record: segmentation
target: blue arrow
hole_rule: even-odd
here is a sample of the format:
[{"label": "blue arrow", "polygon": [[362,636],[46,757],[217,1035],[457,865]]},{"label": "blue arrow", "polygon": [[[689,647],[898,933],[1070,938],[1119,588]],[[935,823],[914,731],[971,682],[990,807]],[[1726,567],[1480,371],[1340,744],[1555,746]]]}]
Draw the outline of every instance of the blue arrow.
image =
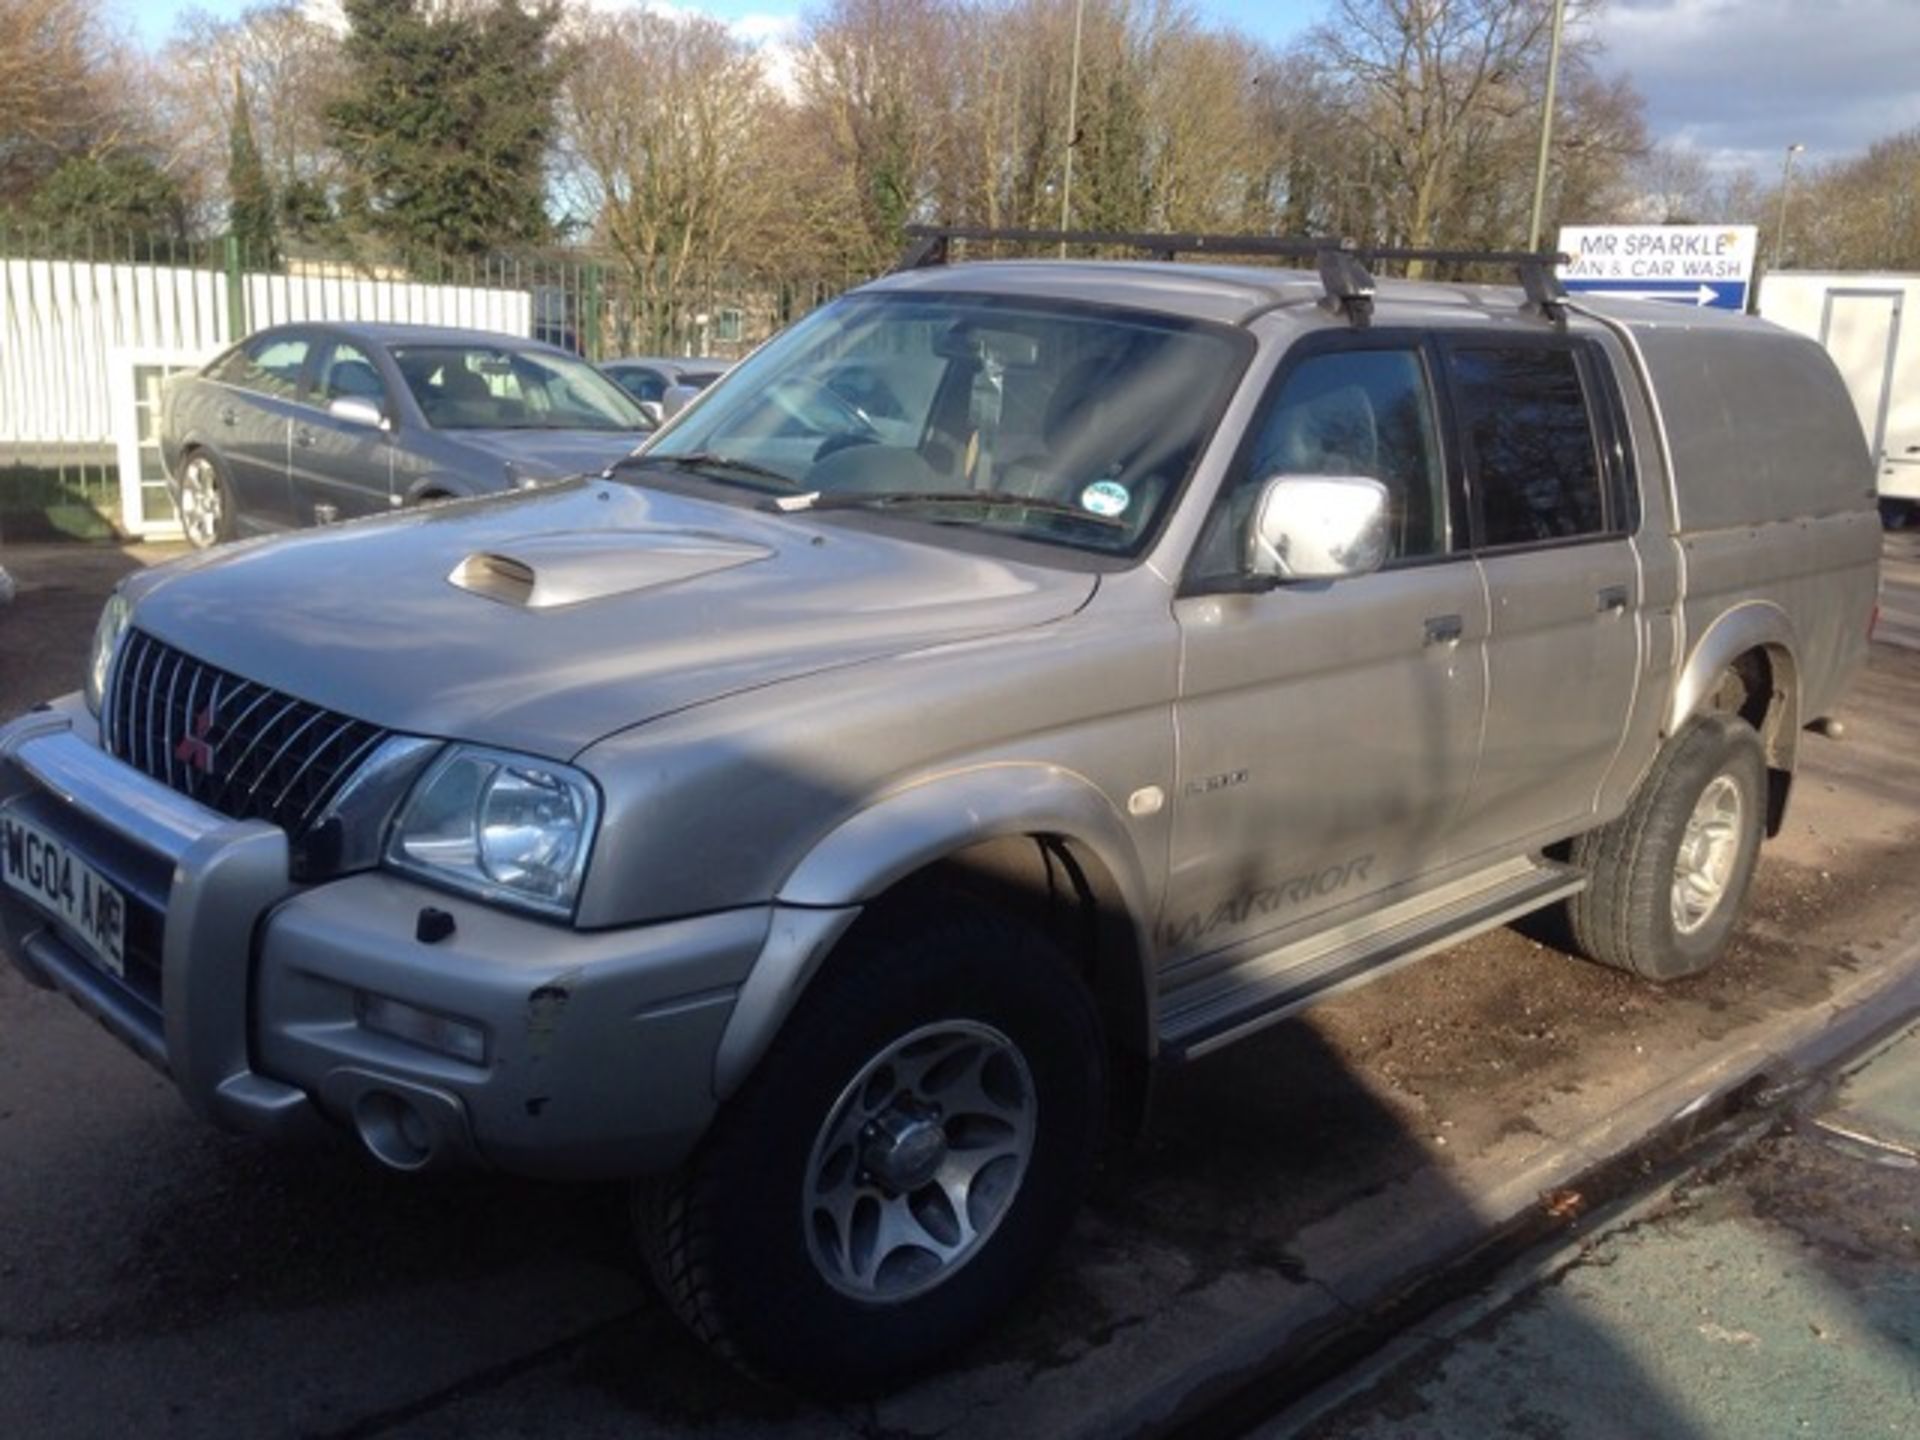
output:
[{"label": "blue arrow", "polygon": [[1609,294],[1619,298],[1652,301],[1702,308],[1745,309],[1746,282],[1713,282],[1701,280],[1659,281],[1567,279],[1562,281],[1569,292]]}]

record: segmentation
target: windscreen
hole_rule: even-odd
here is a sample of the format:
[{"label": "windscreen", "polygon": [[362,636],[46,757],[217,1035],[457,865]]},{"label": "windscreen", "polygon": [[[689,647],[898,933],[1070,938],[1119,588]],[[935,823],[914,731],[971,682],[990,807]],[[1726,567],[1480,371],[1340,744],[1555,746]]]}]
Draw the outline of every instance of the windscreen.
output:
[{"label": "windscreen", "polygon": [[721,379],[707,398],[636,460],[639,465],[679,459],[710,478],[829,509],[871,503],[928,524],[999,529],[1051,543],[1122,554],[1139,546],[1181,488],[1244,367],[1250,343],[1240,331],[1137,312],[970,295],[849,296],[810,317]]},{"label": "windscreen", "polygon": [[496,429],[621,431],[646,429],[648,422],[634,400],[616,384],[584,362],[556,353],[487,345],[423,344],[393,347],[392,356],[429,425],[442,430]]}]

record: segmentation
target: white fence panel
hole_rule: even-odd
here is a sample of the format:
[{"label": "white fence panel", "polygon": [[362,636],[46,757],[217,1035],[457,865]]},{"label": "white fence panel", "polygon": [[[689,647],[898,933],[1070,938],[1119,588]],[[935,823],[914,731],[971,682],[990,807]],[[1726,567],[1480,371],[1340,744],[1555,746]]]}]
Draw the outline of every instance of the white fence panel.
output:
[{"label": "white fence panel", "polygon": [[[106,446],[120,440],[110,380],[110,355],[124,350],[205,356],[230,342],[225,275],[217,270],[125,263],[0,259],[0,445]],[[439,286],[337,274],[250,275],[243,280],[249,329],[292,321],[371,320],[453,325],[529,336],[533,322],[533,297],[529,291],[467,286]]]},{"label": "white fence panel", "polygon": [[211,271],[149,265],[12,259],[0,262],[0,297],[6,314],[0,326],[0,444],[99,446],[115,440],[108,359],[113,352],[137,346],[196,352],[212,351],[228,341],[222,277]]},{"label": "white fence panel", "polygon": [[291,275],[257,275],[246,277],[246,300],[250,328],[302,321],[353,320],[456,326],[529,336],[532,328],[532,298],[529,292],[469,286],[441,286],[324,274]]}]

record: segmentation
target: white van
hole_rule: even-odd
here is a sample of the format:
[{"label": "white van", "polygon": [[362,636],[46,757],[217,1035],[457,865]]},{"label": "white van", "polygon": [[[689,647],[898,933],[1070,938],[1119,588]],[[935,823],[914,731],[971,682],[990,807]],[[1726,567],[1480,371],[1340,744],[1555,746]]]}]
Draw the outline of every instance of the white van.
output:
[{"label": "white van", "polygon": [[1763,318],[1816,340],[1828,351],[1844,378],[1875,461],[1883,517],[1891,528],[1920,519],[1920,329],[1903,326],[1903,313],[1920,292],[1920,273],[1783,272],[1765,277],[1760,291],[1759,312]]}]

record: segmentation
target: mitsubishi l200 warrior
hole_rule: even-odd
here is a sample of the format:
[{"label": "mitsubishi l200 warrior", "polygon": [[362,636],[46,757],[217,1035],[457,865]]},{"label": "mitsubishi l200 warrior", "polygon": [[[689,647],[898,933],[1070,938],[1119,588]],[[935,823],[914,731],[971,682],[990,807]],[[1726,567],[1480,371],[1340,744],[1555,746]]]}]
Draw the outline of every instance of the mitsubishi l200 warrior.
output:
[{"label": "mitsubishi l200 warrior", "polygon": [[833,301],[765,346],[606,475],[207,551],[128,578],[102,614],[85,689],[0,730],[0,940],[17,968],[92,1012],[216,1124],[274,1136],[340,1126],[396,1170],[467,1162],[535,1176],[632,1179],[641,1242],[663,1293],[695,1332],[749,1371],[816,1392],[868,1389],[931,1362],[1009,1304],[1066,1230],[1108,1122],[1126,1123],[1152,1069],[1204,1055],[1348,985],[1548,905],[1591,959],[1659,981],[1700,971],[1727,946],[1764,837],[1780,828],[1804,729],[1827,714],[1867,654],[1880,542],[1871,466],[1846,390],[1819,346],[1748,317],[1565,297],[1538,256],[1514,256],[1520,288],[1381,280],[1356,250],[1246,241],[1312,269],[1152,262],[949,262],[936,232],[902,270]]}]

